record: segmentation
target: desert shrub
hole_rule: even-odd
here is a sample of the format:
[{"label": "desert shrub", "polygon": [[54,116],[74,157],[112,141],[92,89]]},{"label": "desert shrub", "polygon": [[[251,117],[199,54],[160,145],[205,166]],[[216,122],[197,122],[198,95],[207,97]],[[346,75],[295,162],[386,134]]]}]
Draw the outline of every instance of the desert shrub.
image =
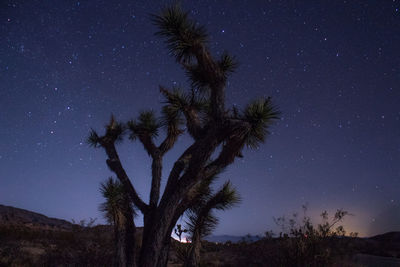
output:
[{"label": "desert shrub", "polygon": [[276,241],[277,248],[276,253],[273,258],[275,259],[277,265],[290,266],[325,266],[332,263],[334,259],[346,256],[352,251],[348,248],[350,244],[349,240],[357,236],[357,233],[350,233],[350,236],[346,236],[346,232],[343,226],[338,224],[346,217],[350,215],[346,210],[338,209],[330,219],[327,211],[322,212],[321,216],[322,222],[315,226],[311,221],[310,217],[306,215],[307,206],[303,206],[303,217],[299,218],[297,214],[294,214],[289,218],[282,217],[275,219],[276,224],[281,227],[282,231]]},{"label": "desert shrub", "polygon": [[304,216],[299,216],[295,214],[289,217],[280,217],[275,220],[282,230],[277,236],[271,231],[266,232],[265,237],[260,240],[253,242],[240,242],[236,243],[228,242],[218,246],[223,250],[218,252],[218,260],[225,259],[224,266],[330,266],[338,262],[342,262],[353,254],[360,251],[357,244],[357,233],[351,233],[347,235],[345,229],[340,224],[345,217],[350,215],[347,211],[341,210],[337,210],[335,214],[330,217],[326,211],[321,214],[321,223],[314,225],[306,214],[306,207],[303,208]]},{"label": "desert shrub", "polygon": [[89,228],[83,226],[76,231],[52,230],[37,228],[33,228],[22,225],[0,225],[0,266],[113,266],[113,261],[114,253],[111,228],[102,226],[97,226]]}]

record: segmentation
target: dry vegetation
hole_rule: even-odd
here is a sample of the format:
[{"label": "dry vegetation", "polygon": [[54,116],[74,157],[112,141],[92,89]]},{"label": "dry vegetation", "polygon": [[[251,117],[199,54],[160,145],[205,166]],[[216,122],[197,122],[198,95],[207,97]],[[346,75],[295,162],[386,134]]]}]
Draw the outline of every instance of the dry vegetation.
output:
[{"label": "dry vegetation", "polygon": [[[307,216],[302,217],[296,216],[297,222],[293,217],[276,219],[286,230],[279,236],[275,238],[267,231],[263,239],[254,242],[249,241],[217,243],[202,241],[200,253],[200,266],[384,266],[400,266],[400,232],[394,232],[370,238],[363,238],[343,236],[344,230],[337,224],[332,224],[345,213],[341,211],[330,219],[323,213],[326,219],[314,227],[308,220]],[[77,225],[63,220],[51,218],[29,211],[0,205],[0,266],[114,266],[115,254],[113,227],[102,225],[93,226],[93,219],[88,222],[82,221]],[[182,266],[190,245],[173,241],[171,245],[168,266]],[[143,228],[138,228],[136,234],[136,244],[140,244]]]},{"label": "dry vegetation", "polygon": [[[391,233],[370,239],[333,237],[322,240],[290,237],[272,238],[266,238],[252,243],[244,242],[234,243],[228,242],[220,244],[203,241],[201,248],[201,259],[200,266],[365,266],[362,261],[371,260],[355,255],[364,254],[400,258],[400,233]],[[112,228],[108,226],[81,227],[77,225],[71,230],[47,230],[38,227],[34,228],[22,225],[0,225],[0,266],[113,266],[114,253]],[[182,266],[182,253],[189,245],[177,242],[172,242],[172,248],[170,254],[169,266]],[[394,263],[386,266],[394,266],[399,263]]]},{"label": "dry vegetation", "polygon": [[97,266],[112,266],[113,252],[113,246],[110,228],[106,226],[98,226],[90,228],[84,228],[77,225],[73,230],[48,230],[36,227],[34,228],[22,225],[2,225],[0,228],[0,266],[80,266],[84,265]]}]

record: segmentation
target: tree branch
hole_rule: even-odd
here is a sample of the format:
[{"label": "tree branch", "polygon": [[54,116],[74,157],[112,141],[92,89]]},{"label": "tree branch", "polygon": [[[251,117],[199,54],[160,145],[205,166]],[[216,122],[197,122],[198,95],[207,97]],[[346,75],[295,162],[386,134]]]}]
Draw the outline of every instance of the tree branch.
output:
[{"label": "tree branch", "polygon": [[161,154],[162,155],[163,155],[167,152],[173,147],[177,140],[179,136],[180,135],[184,132],[183,131],[179,129],[174,125],[170,125],[172,124],[168,125],[167,134],[166,138],[165,139],[160,145],[158,148]]},{"label": "tree branch", "polygon": [[148,154],[152,157],[157,153],[158,149],[156,145],[154,143],[150,135],[144,133],[138,135],[138,138],[143,145]]},{"label": "tree branch", "polygon": [[[180,110],[183,114],[185,117],[186,121],[186,125],[189,133],[194,139],[199,139],[202,135],[203,137],[204,130],[202,127],[200,117],[197,110],[191,105],[183,103],[179,103],[180,105]],[[159,86],[160,90],[161,93],[167,98],[168,102],[172,104],[172,103],[177,102],[176,96],[163,86]]]},{"label": "tree branch", "polygon": [[158,149],[157,148],[157,152],[153,155],[152,168],[152,180],[150,194],[150,204],[149,202],[150,207],[154,208],[157,206],[159,198],[160,192],[160,188],[162,169],[162,158]]},{"label": "tree branch", "polygon": [[176,122],[171,121],[168,125],[167,133],[166,137],[159,147],[156,146],[149,135],[139,135],[139,139],[153,159],[152,164],[152,180],[150,194],[150,201],[149,205],[154,208],[157,206],[159,200],[160,194],[160,187],[162,172],[162,159],[164,154],[171,149],[177,140],[179,135],[184,132],[177,128]]},{"label": "tree branch", "polygon": [[181,174],[184,170],[188,163],[191,157],[194,150],[194,144],[188,148],[180,157],[174,164],[173,168],[170,172],[161,202],[165,202],[173,193],[176,188],[178,180],[179,180]]},{"label": "tree branch", "polygon": [[209,177],[215,175],[223,169],[229,165],[234,162],[235,158],[241,155],[241,151],[245,143],[245,139],[239,136],[235,136],[230,138],[229,138],[224,145],[222,149],[222,150],[217,158],[205,167],[204,171],[204,175],[205,177]]},{"label": "tree branch", "polygon": [[197,60],[199,71],[205,77],[207,77],[207,83],[210,88],[211,92],[210,103],[211,101],[211,118],[219,122],[222,121],[225,111],[225,86],[226,78],[224,72],[214,60],[208,50],[203,43],[199,43],[193,50],[195,56]]},{"label": "tree branch", "polygon": [[148,204],[144,203],[137,193],[131,182],[122,165],[115,147],[114,140],[109,140],[106,136],[101,138],[100,143],[105,150],[108,157],[107,162],[108,167],[117,175],[118,179],[122,182],[126,189],[132,201],[141,211],[144,215],[148,209]]}]

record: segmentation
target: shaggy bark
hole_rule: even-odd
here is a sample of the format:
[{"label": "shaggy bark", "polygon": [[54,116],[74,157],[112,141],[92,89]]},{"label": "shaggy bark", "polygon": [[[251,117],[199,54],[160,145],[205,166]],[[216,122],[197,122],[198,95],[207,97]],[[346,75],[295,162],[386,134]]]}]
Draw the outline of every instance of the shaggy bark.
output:
[{"label": "shaggy bark", "polygon": [[192,240],[188,254],[186,261],[185,259],[184,267],[195,267],[199,266],[200,252],[201,246],[201,242],[200,233],[197,232],[193,234],[192,239]]},{"label": "shaggy bark", "polygon": [[118,212],[116,220],[115,231],[116,253],[116,265],[120,267],[136,267],[135,248],[135,226],[133,222],[133,214],[132,210],[126,210]]}]

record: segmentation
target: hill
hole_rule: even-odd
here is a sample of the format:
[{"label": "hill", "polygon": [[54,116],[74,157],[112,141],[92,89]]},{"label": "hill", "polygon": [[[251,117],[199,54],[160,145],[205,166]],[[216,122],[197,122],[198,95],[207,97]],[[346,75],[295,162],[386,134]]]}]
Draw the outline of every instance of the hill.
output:
[{"label": "hill", "polygon": [[44,215],[30,211],[22,209],[9,206],[0,205],[0,225],[23,225],[29,227],[47,229],[52,230],[50,229],[57,230],[72,230],[73,224],[65,220],[53,218],[50,218]]},{"label": "hill", "polygon": [[374,240],[387,242],[400,243],[400,232],[389,232],[387,233],[370,237],[370,239]]},{"label": "hill", "polygon": [[[85,227],[65,221],[22,209],[0,205],[0,266],[112,266],[114,257],[113,234],[113,228],[108,225],[98,225],[90,227]],[[208,240],[203,242],[201,253],[202,262],[207,266],[288,266],[299,265],[299,260],[307,261],[307,257],[301,260],[292,248],[299,248],[296,244],[304,244],[293,238],[260,238],[252,236],[241,237],[225,235],[226,236],[210,236]],[[369,238],[336,238],[323,241],[322,245],[327,246],[332,253],[337,253],[332,258],[329,265],[323,266],[368,266],[372,262],[382,264],[381,266],[400,266],[400,232],[391,232]],[[174,241],[170,253],[170,266],[181,266],[182,253],[187,249],[189,244],[184,244]],[[137,244],[141,238],[142,228],[137,228]]]}]

